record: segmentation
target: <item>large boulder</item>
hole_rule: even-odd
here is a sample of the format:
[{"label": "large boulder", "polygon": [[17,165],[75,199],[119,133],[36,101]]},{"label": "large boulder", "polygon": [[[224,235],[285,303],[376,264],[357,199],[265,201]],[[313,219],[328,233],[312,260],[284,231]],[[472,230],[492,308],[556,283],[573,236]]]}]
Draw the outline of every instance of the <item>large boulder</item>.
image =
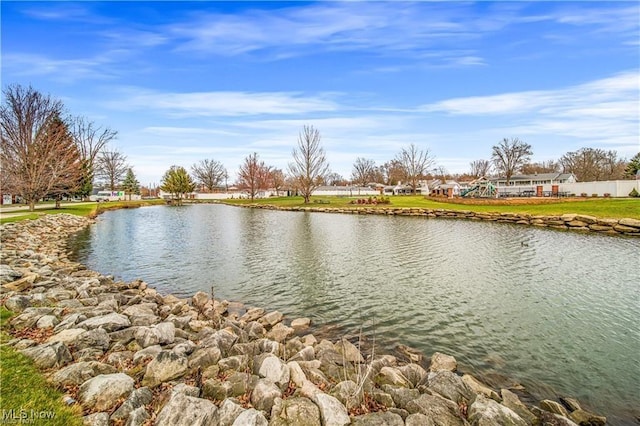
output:
[{"label": "large boulder", "polygon": [[96,361],[88,361],[71,364],[60,370],[54,373],[51,379],[54,384],[59,387],[62,388],[66,386],[80,385],[90,379],[98,375],[111,374],[116,373],[116,370],[113,366]]},{"label": "large boulder", "polygon": [[155,424],[157,426],[205,426],[218,424],[219,420],[218,411],[216,406],[212,402],[205,399],[187,396],[181,393],[173,393],[169,401],[162,409],[158,415]]},{"label": "large boulder", "polygon": [[461,416],[458,405],[452,401],[437,395],[422,394],[419,398],[413,400],[408,403],[406,409],[410,414],[419,413],[424,415],[431,419],[434,424],[441,426],[465,426],[468,424]]},{"label": "large boulder", "polygon": [[537,417],[528,409],[524,403],[522,403],[516,394],[506,389],[501,389],[502,405],[510,409],[520,416],[527,424],[532,425],[537,424]]},{"label": "large boulder", "polygon": [[216,364],[220,361],[222,354],[220,350],[217,346],[212,346],[196,349],[189,357],[189,367],[194,369],[197,368],[201,368],[203,369]]},{"label": "large boulder", "polygon": [[456,403],[462,400],[468,402],[472,401],[475,395],[474,393],[467,385],[460,376],[450,371],[444,370],[439,370],[441,371],[429,373],[428,378],[428,387],[442,396]]},{"label": "large boulder", "polygon": [[429,370],[429,371],[434,372],[443,370],[452,372],[457,370],[457,363],[456,359],[452,356],[440,353],[441,352],[436,352],[432,355]]},{"label": "large boulder", "polygon": [[289,383],[290,375],[289,367],[279,358],[270,354],[263,358],[258,370],[258,374],[262,377],[270,380],[278,386],[282,390],[286,389]]},{"label": "large boulder", "polygon": [[527,422],[520,417],[515,412],[493,400],[482,395],[478,395],[473,404],[469,407],[468,414],[468,418],[472,423],[473,426],[490,426],[494,425],[511,426],[528,426]]},{"label": "large boulder", "polygon": [[159,344],[164,345],[173,343],[175,340],[175,325],[171,322],[165,322],[149,327],[139,327],[136,332],[135,335],[136,342],[143,348]]},{"label": "large boulder", "polygon": [[351,424],[354,426],[404,426],[405,423],[401,416],[395,413],[389,412],[374,412],[363,415],[354,417]]},{"label": "large boulder", "polygon": [[107,411],[113,408],[120,402],[120,398],[125,398],[134,390],[134,380],[126,374],[120,373],[99,375],[87,381],[80,386],[78,394],[78,398],[84,407],[92,411]]},{"label": "large boulder", "polygon": [[145,374],[141,384],[144,386],[154,387],[164,382],[176,379],[185,375],[188,370],[188,359],[184,356],[179,355],[167,350],[160,352],[147,366]]},{"label": "large boulder", "polygon": [[374,381],[380,386],[387,385],[391,385],[397,387],[411,388],[412,386],[411,382],[407,379],[397,367],[385,367],[387,366],[381,368],[379,373],[375,377]]},{"label": "large boulder", "polygon": [[312,401],[318,406],[320,413],[323,425],[334,425],[338,426],[350,424],[351,421],[345,406],[336,398],[321,392],[316,392],[312,397]]},{"label": "large boulder", "polygon": [[334,349],[340,354],[342,355],[347,362],[356,363],[364,363],[364,359],[359,349],[353,344],[347,340],[343,338],[338,342],[334,345]]},{"label": "large boulder", "polygon": [[231,399],[227,397],[223,402],[218,410],[219,418],[219,426],[231,426],[239,415],[245,410],[242,406]]},{"label": "large boulder", "polygon": [[321,426],[321,420],[319,408],[310,399],[303,397],[281,399],[277,398],[271,412],[271,417],[269,426]]},{"label": "large boulder", "polygon": [[83,328],[92,329],[97,328],[101,328],[108,332],[114,331],[131,326],[130,320],[126,316],[116,313],[112,313],[105,315],[92,317],[78,324],[78,327]]},{"label": "large boulder", "polygon": [[469,374],[464,374],[462,377],[462,381],[475,393],[492,399],[499,402],[501,400],[499,395],[493,390],[476,379],[476,378]]},{"label": "large boulder", "polygon": [[[149,388],[145,387],[141,387],[132,391],[128,398],[124,402],[111,416],[110,418],[112,422],[122,421],[126,421],[133,411],[145,406],[151,402],[153,398],[153,394]],[[140,414],[144,417],[141,411]]]},{"label": "large boulder", "polygon": [[265,412],[271,412],[275,399],[282,397],[282,391],[270,379],[260,379],[257,383],[251,394],[251,402],[254,407]]},{"label": "large boulder", "polygon": [[244,411],[237,417],[232,426],[268,426],[268,422],[264,416],[261,412],[253,408]]},{"label": "large boulder", "polygon": [[56,367],[61,367],[74,360],[69,350],[66,345],[60,342],[54,342],[52,343],[47,343],[21,350],[20,352],[24,355],[32,359],[37,366],[43,369],[46,369]]}]

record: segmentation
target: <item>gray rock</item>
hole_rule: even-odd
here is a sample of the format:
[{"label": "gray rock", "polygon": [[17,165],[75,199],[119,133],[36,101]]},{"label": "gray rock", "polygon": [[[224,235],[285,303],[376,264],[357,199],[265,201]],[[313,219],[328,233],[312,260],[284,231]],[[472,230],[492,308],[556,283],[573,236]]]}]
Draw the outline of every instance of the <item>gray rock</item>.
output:
[{"label": "gray rock", "polygon": [[23,311],[31,305],[30,298],[22,295],[17,295],[8,298],[4,303],[5,307],[10,311],[15,312],[13,313],[18,313]]},{"label": "gray rock", "polygon": [[576,423],[581,426],[604,426],[607,420],[605,416],[600,416],[582,409],[577,409],[570,413],[569,418]]},{"label": "gray rock", "polygon": [[227,329],[223,329],[217,331],[211,335],[207,337],[200,342],[200,347],[207,347],[214,346],[218,347],[221,351],[223,356],[226,356],[233,345],[237,342],[238,338],[234,333]]},{"label": "gray rock", "polygon": [[166,350],[160,352],[147,366],[145,374],[142,381],[143,386],[155,387],[161,383],[179,378],[185,375],[188,370],[188,360],[186,357],[178,355],[170,351]]},{"label": "gray rock", "polygon": [[347,362],[356,363],[364,363],[364,359],[359,349],[353,344],[347,340],[343,338],[338,342],[334,345],[334,349],[341,355],[342,355]]},{"label": "gray rock", "polygon": [[265,310],[261,308],[252,308],[247,311],[241,318],[240,316],[240,321],[243,321],[247,323],[253,321],[255,321],[262,317],[265,313]]},{"label": "gray rock", "polygon": [[435,352],[431,358],[431,362],[429,367],[429,371],[435,372],[443,370],[453,372],[457,370],[457,363],[456,359],[452,356],[440,353],[441,352]]},{"label": "gray rock", "polygon": [[411,389],[394,387],[389,385],[384,385],[382,388],[385,392],[391,396],[396,407],[403,409],[406,409],[408,403],[420,396],[420,392],[416,389]]},{"label": "gray rock", "polygon": [[309,318],[303,317],[305,318],[300,318],[294,319],[291,323],[291,327],[296,331],[294,332],[299,332],[308,328],[309,328],[311,321]]},{"label": "gray rock", "polygon": [[76,338],[87,331],[87,330],[80,328],[72,328],[63,330],[58,333],[51,336],[51,337],[46,341],[50,343],[57,342],[61,342],[68,345],[74,342]]},{"label": "gray rock", "polygon": [[266,337],[271,340],[278,342],[283,342],[294,334],[294,329],[286,326],[282,323],[278,323],[267,333]]},{"label": "gray rock", "polygon": [[101,328],[109,332],[115,331],[124,328],[131,326],[129,319],[125,316],[117,313],[111,313],[109,314],[90,318],[78,324],[78,327],[83,328],[92,329],[97,328]]},{"label": "gray rock", "polygon": [[447,370],[440,370],[440,371],[428,373],[428,384],[429,388],[444,397],[452,401],[457,403],[463,400],[468,402],[473,400],[475,394],[457,374]]},{"label": "gray rock", "polygon": [[191,340],[187,340],[187,341],[182,342],[175,345],[171,350],[175,353],[179,355],[189,356],[194,350],[195,350],[196,346]]},{"label": "gray rock", "polygon": [[110,365],[95,361],[73,363],[56,372],[52,377],[52,382],[57,386],[61,388],[65,386],[80,385],[92,378],[98,375],[111,374],[116,373],[116,369]]},{"label": "gray rock", "polygon": [[289,367],[279,358],[273,355],[268,355],[262,360],[257,373],[262,377],[268,379],[277,385],[282,390],[286,389],[289,383],[290,375]]},{"label": "gray rock", "polygon": [[61,367],[67,364],[73,360],[72,356],[66,345],[60,342],[54,342],[52,343],[47,343],[21,350],[20,352],[26,356],[32,359],[39,368],[46,369],[56,367]]},{"label": "gray rock", "polygon": [[462,377],[462,381],[475,393],[492,399],[496,401],[500,402],[501,398],[496,392],[477,380],[476,378],[468,374],[464,374]]},{"label": "gray rock", "polygon": [[73,328],[77,328],[77,324],[87,319],[86,315],[81,314],[77,313],[73,313],[64,317],[60,323],[54,328],[54,333],[58,333],[64,330]]},{"label": "gray rock", "polygon": [[502,405],[510,409],[520,416],[527,424],[532,425],[537,423],[537,419],[535,415],[521,402],[517,395],[510,391],[506,389],[501,389]]},{"label": "gray rock", "polygon": [[155,358],[162,350],[161,345],[155,345],[140,350],[134,353],[133,358],[133,363],[136,364],[144,363],[146,361]]},{"label": "gray rock", "polygon": [[83,417],[83,425],[88,426],[109,426],[109,414],[105,412],[101,412],[92,414]]},{"label": "gray rock", "polygon": [[143,348],[159,344],[164,345],[173,343],[175,340],[175,325],[171,322],[165,322],[149,327],[139,327],[136,332],[135,335],[136,342]]},{"label": "gray rock", "polygon": [[38,307],[29,307],[24,309],[21,314],[11,319],[10,323],[12,327],[18,330],[26,328],[31,328],[35,327],[37,322],[42,316],[46,315],[50,315],[54,313],[54,308]]},{"label": "gray rock", "polygon": [[206,304],[210,301],[209,295],[201,291],[197,291],[192,297],[192,305],[197,308],[197,309],[202,310]]},{"label": "gray rock", "polygon": [[404,426],[405,423],[401,416],[397,414],[389,412],[375,412],[355,417],[354,418],[351,424],[354,426]]},{"label": "gray rock", "polygon": [[266,379],[260,379],[257,383],[251,394],[251,403],[256,409],[271,412],[275,399],[282,397],[282,393],[278,386],[270,380]]},{"label": "gray rock", "polygon": [[241,405],[228,398],[223,401],[218,411],[219,415],[219,426],[231,426],[239,415],[245,410]]},{"label": "gray rock", "polygon": [[226,381],[221,381],[215,378],[209,379],[204,382],[202,392],[204,397],[210,398],[219,401],[221,401],[228,397],[232,397],[245,395],[254,389],[258,381],[258,377],[247,374],[249,373],[237,372],[229,376]]},{"label": "gray rock", "polygon": [[142,387],[132,391],[128,398],[124,402],[111,416],[110,418],[112,422],[126,420],[134,410],[143,407],[152,401],[153,395],[150,389],[146,387]]},{"label": "gray rock", "polygon": [[405,426],[437,426],[431,418],[421,413],[416,413],[408,415],[405,421]]},{"label": "gray rock", "polygon": [[547,400],[543,400],[540,402],[540,406],[542,409],[552,413],[560,415],[564,417],[568,417],[569,413],[567,412],[566,408],[559,403],[555,401]]},{"label": "gray rock", "polygon": [[129,306],[122,311],[122,314],[127,315],[133,326],[150,326],[159,322],[160,318],[156,315],[157,309],[157,303],[141,303],[139,304]]},{"label": "gray rock", "polygon": [[394,367],[382,367],[379,372],[375,377],[374,381],[380,386],[387,385],[391,385],[395,387],[400,387],[411,388],[412,386],[411,384],[398,368]]},{"label": "gray rock", "polygon": [[77,350],[86,349],[97,349],[103,351],[109,350],[110,338],[107,332],[101,328],[96,329],[88,330],[81,334],[75,339],[71,343]]},{"label": "gray rock", "polygon": [[428,375],[427,371],[418,364],[411,363],[397,368],[407,380],[411,383],[412,387],[416,387],[422,382],[423,382]]},{"label": "gray rock", "polygon": [[200,388],[183,383],[179,383],[172,388],[172,393],[179,392],[177,393],[182,393],[187,396],[198,397],[200,396]]},{"label": "gray rock", "polygon": [[209,347],[201,348],[195,350],[189,357],[189,368],[201,368],[203,369],[209,366],[217,364],[220,360],[222,355],[220,349],[216,346]]},{"label": "gray rock", "polygon": [[274,311],[266,314],[259,319],[258,322],[264,326],[268,328],[270,328],[274,326],[278,323],[282,321],[283,318],[283,314],[278,311]]},{"label": "gray rock", "polygon": [[314,359],[315,359],[315,351],[313,347],[311,346],[306,346],[288,360],[293,361],[310,361]]},{"label": "gray rock", "polygon": [[120,351],[118,352],[112,352],[107,356],[106,363],[111,365],[121,370],[128,368],[132,364],[133,360],[133,352],[129,351]]},{"label": "gray rock", "polygon": [[271,417],[269,426],[321,426],[321,418],[319,409],[310,399],[303,397],[283,399],[277,398],[271,412]]},{"label": "gray rock", "polygon": [[248,368],[249,364],[249,357],[246,355],[237,355],[221,359],[218,363],[221,371],[232,370],[240,371]]},{"label": "gray rock", "polygon": [[343,381],[335,385],[335,387],[330,391],[330,395],[336,398],[349,410],[350,410],[361,405],[363,401],[363,393],[356,383],[350,380],[346,380],[348,381]]},{"label": "gray rock", "polygon": [[151,417],[150,415],[144,407],[138,407],[130,413],[124,426],[144,426]]},{"label": "gray rock", "polygon": [[546,426],[578,426],[577,424],[568,418],[564,417],[560,415],[549,412],[550,411],[543,410],[538,407],[532,406],[530,411],[537,417],[539,424]]},{"label": "gray rock", "polygon": [[126,374],[119,373],[114,374],[98,375],[82,384],[79,389],[78,397],[83,406],[94,411],[106,411],[112,409],[115,405],[119,403],[119,399],[127,397],[133,390],[134,386],[134,380]]},{"label": "gray rock", "polygon": [[409,402],[406,409],[410,414],[419,413],[424,415],[431,419],[433,423],[439,426],[465,426],[468,424],[460,415],[458,406],[452,401],[437,395],[422,394],[419,398]]},{"label": "gray rock", "polygon": [[233,426],[268,426],[268,422],[262,413],[253,408],[251,408],[242,412],[236,419],[233,424]]},{"label": "gray rock", "polygon": [[338,426],[350,424],[350,419],[345,406],[338,400],[336,398],[321,392],[317,392],[312,397],[312,401],[319,407],[322,423],[324,425],[334,425]]},{"label": "gray rock", "polygon": [[205,399],[191,397],[180,393],[173,393],[169,401],[162,409],[158,415],[155,424],[157,426],[205,426],[218,424],[219,419],[217,407],[211,402]]},{"label": "gray rock", "polygon": [[494,425],[513,426],[527,426],[527,422],[520,417],[515,412],[491,399],[479,394],[473,404],[469,407],[468,414],[468,418],[472,423],[473,426],[490,426]]},{"label": "gray rock", "polygon": [[255,321],[248,323],[245,327],[245,331],[246,331],[249,337],[256,339],[264,337],[266,334],[266,330],[263,325],[256,321]]}]

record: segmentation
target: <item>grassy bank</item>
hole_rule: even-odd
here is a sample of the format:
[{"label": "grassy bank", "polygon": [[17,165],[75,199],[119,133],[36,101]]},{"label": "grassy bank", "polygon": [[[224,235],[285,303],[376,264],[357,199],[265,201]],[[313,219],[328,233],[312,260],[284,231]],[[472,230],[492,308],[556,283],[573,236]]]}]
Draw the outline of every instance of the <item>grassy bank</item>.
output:
[{"label": "grassy bank", "polygon": [[33,213],[26,210],[12,211],[6,213],[0,209],[0,223],[5,223],[18,221],[28,219],[36,219],[41,216],[47,214],[53,214],[66,213],[81,216],[87,216],[92,217],[104,211],[125,208],[134,208],[152,205],[161,205],[165,203],[164,200],[156,200],[124,201],[95,203],[97,202],[67,203],[63,203],[59,209],[49,208],[37,208]]},{"label": "grassy bank", "polygon": [[[78,405],[71,407],[66,406],[63,401],[63,394],[48,383],[30,359],[21,354],[5,344],[10,338],[7,332],[7,321],[13,314],[4,307],[0,307],[0,339],[1,343],[0,348],[0,409],[3,417],[0,421],[9,423],[13,422],[22,423],[50,425],[55,426],[82,425],[81,410]],[[44,416],[44,418],[38,418],[34,416]]]},{"label": "grassy bank", "polygon": [[601,218],[631,218],[640,219],[640,199],[618,199],[610,198],[588,199],[557,199],[553,200],[545,199],[527,199],[528,204],[516,204],[512,201],[508,204],[496,204],[492,202],[469,204],[454,201],[429,199],[421,196],[390,196],[391,203],[386,205],[365,205],[349,204],[352,199],[343,197],[312,197],[311,203],[305,205],[302,197],[285,197],[251,200],[225,200],[226,203],[236,205],[261,204],[285,207],[364,208],[405,207],[458,210],[467,210],[477,212],[484,212],[513,213],[549,216],[567,214],[577,214],[593,216]]}]

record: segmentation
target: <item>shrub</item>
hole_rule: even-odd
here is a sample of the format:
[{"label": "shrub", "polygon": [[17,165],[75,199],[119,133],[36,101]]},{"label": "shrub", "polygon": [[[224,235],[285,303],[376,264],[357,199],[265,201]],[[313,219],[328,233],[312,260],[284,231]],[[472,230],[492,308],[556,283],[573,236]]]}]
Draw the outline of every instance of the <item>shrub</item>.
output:
[{"label": "shrub", "polygon": [[633,188],[631,192],[629,194],[630,197],[636,197],[634,198],[640,197],[640,193],[635,189],[637,188]]},{"label": "shrub", "polygon": [[593,193],[592,196],[593,198],[597,198],[598,196],[598,194],[597,193]]},{"label": "shrub", "polygon": [[587,193],[581,193],[581,197],[587,197]]}]

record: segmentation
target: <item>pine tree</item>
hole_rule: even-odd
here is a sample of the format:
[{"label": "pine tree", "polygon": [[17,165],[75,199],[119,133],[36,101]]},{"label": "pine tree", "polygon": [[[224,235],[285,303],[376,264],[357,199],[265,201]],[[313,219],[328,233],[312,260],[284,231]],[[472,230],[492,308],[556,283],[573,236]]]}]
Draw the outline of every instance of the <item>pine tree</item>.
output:
[{"label": "pine tree", "polygon": [[134,174],[132,168],[128,168],[127,173],[123,182],[122,187],[125,192],[125,196],[128,192],[129,196],[129,200],[131,200],[131,195],[133,194],[140,195],[140,188],[139,183]]}]

